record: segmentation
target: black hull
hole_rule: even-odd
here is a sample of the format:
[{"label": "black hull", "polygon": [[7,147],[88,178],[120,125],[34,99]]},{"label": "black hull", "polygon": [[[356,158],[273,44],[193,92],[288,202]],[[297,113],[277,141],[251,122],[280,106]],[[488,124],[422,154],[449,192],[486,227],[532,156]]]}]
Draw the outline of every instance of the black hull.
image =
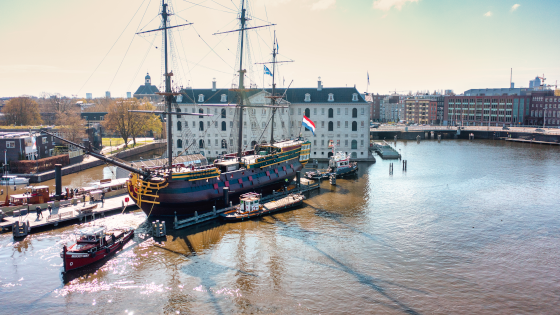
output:
[{"label": "black hull", "polygon": [[[157,194],[157,198],[143,196],[138,203],[136,195],[129,189],[130,196],[148,216],[158,217],[165,216],[193,216],[195,211],[199,214],[212,211],[214,206],[218,209],[225,207],[223,188],[229,185],[229,202],[238,203],[240,195],[249,192],[256,192],[266,195],[287,185],[296,176],[296,172],[301,170],[304,166],[296,159],[260,169],[239,170],[222,174],[218,178],[196,181],[175,180],[170,182],[168,186],[158,191],[154,191],[150,194]],[[160,203],[152,203],[154,200]]]}]

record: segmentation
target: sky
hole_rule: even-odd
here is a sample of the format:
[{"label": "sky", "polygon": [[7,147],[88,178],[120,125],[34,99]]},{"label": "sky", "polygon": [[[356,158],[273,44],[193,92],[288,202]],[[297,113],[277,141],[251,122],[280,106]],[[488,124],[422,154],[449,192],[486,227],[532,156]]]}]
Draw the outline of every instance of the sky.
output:
[{"label": "sky", "polygon": [[[560,78],[560,42],[556,36],[560,28],[560,0],[251,0],[248,6],[252,17],[249,26],[276,25],[248,31],[250,58],[243,61],[250,81],[260,87],[270,87],[272,78],[263,76],[263,66],[255,63],[270,62],[274,31],[278,39],[279,60],[293,62],[280,64],[277,70],[277,86],[315,87],[320,76],[325,87],[356,86],[359,91],[387,94],[391,91],[399,92],[452,89],[458,94],[472,88],[505,88],[509,86],[511,67],[516,87],[528,87],[529,80],[544,75],[552,85]],[[65,0],[0,0],[0,97],[28,95],[39,96],[44,93],[83,97],[88,92],[99,98],[109,90],[114,98],[136,90],[149,71],[154,85],[162,85],[162,39],[160,35],[134,33],[159,28],[161,0],[105,0],[87,1]],[[219,88],[230,88],[235,79],[238,33],[212,34],[238,29],[237,10],[242,0],[169,0],[173,10],[172,25],[194,23],[171,31],[173,52],[169,67],[174,73],[174,85],[209,89],[214,78]]]}]

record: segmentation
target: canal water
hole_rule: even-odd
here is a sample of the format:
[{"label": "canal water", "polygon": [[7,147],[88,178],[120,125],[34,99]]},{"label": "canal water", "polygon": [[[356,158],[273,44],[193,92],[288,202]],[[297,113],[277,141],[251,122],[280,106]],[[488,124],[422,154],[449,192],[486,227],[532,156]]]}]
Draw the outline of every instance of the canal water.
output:
[{"label": "canal water", "polygon": [[[334,188],[324,181],[321,191],[309,197],[303,207],[251,221],[225,224],[215,222],[179,231],[157,241],[146,235],[145,215],[139,211],[105,218],[94,222],[112,227],[127,225],[137,228],[135,237],[117,256],[95,267],[62,278],[60,252],[63,245],[72,243],[74,230],[83,226],[71,226],[32,235],[16,243],[10,234],[0,235],[0,307],[5,314],[229,314],[233,313],[306,314],[557,314],[560,301],[560,220],[558,190],[560,186],[560,148],[556,147],[489,141],[447,141],[397,142],[397,148],[408,162],[408,171],[403,173],[400,161],[379,161],[375,164],[361,164],[358,177],[339,180]],[[394,163],[394,174],[389,176],[389,163]]]}]

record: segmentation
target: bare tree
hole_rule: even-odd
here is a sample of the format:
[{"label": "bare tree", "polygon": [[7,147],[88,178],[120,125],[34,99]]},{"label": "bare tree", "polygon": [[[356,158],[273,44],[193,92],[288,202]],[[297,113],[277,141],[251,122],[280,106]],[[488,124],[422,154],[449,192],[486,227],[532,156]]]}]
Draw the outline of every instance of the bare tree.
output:
[{"label": "bare tree", "polygon": [[56,124],[61,126],[61,131],[65,134],[65,138],[73,142],[80,142],[80,140],[87,137],[86,131],[86,127],[87,121],[81,118],[80,112],[78,109],[75,109],[64,112],[59,112],[57,115]]},{"label": "bare tree", "polygon": [[5,120],[7,124],[13,124],[22,126],[37,125],[42,124],[42,120],[40,115],[38,103],[31,99],[27,97],[17,97],[19,98],[14,98],[7,102],[6,106],[2,110],[5,116]]}]

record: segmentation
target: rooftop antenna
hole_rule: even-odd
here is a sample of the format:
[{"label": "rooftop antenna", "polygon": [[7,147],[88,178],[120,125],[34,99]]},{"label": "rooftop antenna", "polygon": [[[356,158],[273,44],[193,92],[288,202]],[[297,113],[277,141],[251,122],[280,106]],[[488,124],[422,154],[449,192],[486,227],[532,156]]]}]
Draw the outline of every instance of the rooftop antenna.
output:
[{"label": "rooftop antenna", "polygon": [[510,89],[512,86],[512,69],[511,67],[510,80]]}]

